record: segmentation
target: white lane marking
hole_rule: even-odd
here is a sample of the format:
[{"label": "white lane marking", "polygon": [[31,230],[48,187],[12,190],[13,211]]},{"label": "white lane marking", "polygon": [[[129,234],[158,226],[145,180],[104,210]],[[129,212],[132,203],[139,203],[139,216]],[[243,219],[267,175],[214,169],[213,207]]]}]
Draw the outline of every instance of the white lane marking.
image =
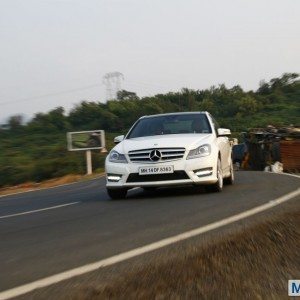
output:
[{"label": "white lane marking", "polygon": [[31,214],[43,211],[55,209],[72,205],[80,203],[81,202],[72,202],[70,203],[63,204],[61,205],[53,206],[45,208],[35,210],[27,211],[19,213],[12,214],[1,216],[0,215],[0,219],[2,219],[14,217],[24,215]]},{"label": "white lane marking", "polygon": [[90,179],[85,181],[77,181],[69,183],[57,185],[56,186],[41,188],[32,189],[25,191],[17,192],[5,195],[0,195],[0,198],[2,198],[16,195],[28,193],[38,191],[48,190],[57,188],[66,186],[73,185],[79,183],[87,182],[92,181],[105,177],[105,174],[101,174],[103,175],[98,176],[95,178]]},{"label": "white lane marking", "polygon": [[299,195],[300,195],[300,187],[298,189],[292,192],[274,200],[273,202],[269,202],[246,211],[207,225],[167,238],[161,240],[120,254],[92,263],[53,275],[24,285],[0,292],[0,300],[5,300],[25,294],[39,288],[46,287],[59,282],[102,268],[106,266],[112,265],[137,256],[147,253],[195,236],[199,235],[235,222],[274,207],[291,199]]},{"label": "white lane marking", "polygon": [[275,173],[270,171],[266,171],[265,173],[274,174],[280,175],[284,175],[293,177],[300,178],[300,175],[289,173]]}]

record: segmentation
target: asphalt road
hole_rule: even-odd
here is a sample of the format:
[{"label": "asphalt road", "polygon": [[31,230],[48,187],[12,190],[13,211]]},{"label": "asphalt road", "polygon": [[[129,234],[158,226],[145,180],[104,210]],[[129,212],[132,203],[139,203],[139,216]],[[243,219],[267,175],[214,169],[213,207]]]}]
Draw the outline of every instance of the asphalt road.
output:
[{"label": "asphalt road", "polygon": [[139,189],[129,191],[127,199],[116,201],[110,201],[105,190],[105,182],[103,178],[50,189],[9,196],[0,199],[0,292],[9,289],[67,270],[145,245],[225,218],[265,203],[284,195],[299,188],[299,178],[268,173],[256,172],[237,172],[235,186],[226,186],[222,193],[206,193],[201,189],[190,188],[160,189],[153,193],[149,193]]}]

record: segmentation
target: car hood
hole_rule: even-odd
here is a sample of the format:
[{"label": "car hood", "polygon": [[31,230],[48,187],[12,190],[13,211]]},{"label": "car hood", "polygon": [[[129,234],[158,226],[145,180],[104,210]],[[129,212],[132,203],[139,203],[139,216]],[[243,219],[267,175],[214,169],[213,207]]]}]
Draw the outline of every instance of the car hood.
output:
[{"label": "car hood", "polygon": [[211,143],[212,134],[174,134],[172,135],[168,135],[152,136],[129,139],[124,140],[114,148],[115,150],[122,153],[126,153],[126,154],[130,151],[143,149],[156,148],[166,148],[179,147],[183,147],[187,149],[193,149],[205,143]]}]

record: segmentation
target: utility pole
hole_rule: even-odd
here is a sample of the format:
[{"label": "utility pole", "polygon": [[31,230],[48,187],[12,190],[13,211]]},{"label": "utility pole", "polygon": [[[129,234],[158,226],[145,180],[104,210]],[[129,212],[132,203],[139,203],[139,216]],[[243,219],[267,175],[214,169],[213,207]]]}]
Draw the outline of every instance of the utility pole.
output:
[{"label": "utility pole", "polygon": [[117,99],[117,94],[121,89],[121,84],[123,79],[124,81],[124,75],[121,73],[117,71],[115,72],[106,73],[103,78],[103,82],[106,87],[106,101],[110,100]]}]

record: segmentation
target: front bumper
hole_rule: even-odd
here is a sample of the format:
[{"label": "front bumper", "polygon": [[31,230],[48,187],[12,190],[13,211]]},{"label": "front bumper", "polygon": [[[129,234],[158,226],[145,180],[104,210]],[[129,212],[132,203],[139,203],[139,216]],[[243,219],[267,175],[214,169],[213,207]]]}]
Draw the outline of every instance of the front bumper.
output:
[{"label": "front bumper", "polygon": [[[151,164],[147,163],[134,163],[130,162],[125,164],[121,163],[111,163],[106,159],[105,167],[107,176],[106,177],[106,185],[108,189],[119,188],[148,187],[155,187],[170,186],[212,184],[217,182],[216,168],[217,160],[212,154],[210,156],[186,160],[185,158],[178,160],[155,163]],[[173,166],[174,170],[174,174],[148,175],[144,175],[142,176],[138,175],[140,167],[148,167],[150,166]],[[112,178],[115,180],[108,180]]]}]

